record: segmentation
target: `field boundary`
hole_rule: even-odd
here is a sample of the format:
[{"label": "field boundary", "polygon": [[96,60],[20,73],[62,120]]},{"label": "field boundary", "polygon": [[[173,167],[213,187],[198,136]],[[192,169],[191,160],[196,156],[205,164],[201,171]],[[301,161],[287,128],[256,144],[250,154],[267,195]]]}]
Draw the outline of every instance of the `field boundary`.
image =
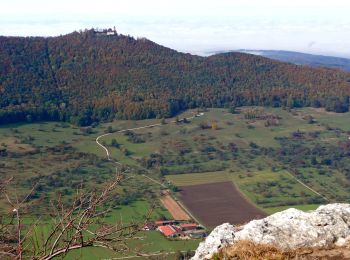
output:
[{"label": "field boundary", "polygon": [[202,224],[201,221],[197,220],[199,219],[195,217],[180,200],[176,198],[176,202],[189,214],[189,216],[199,224],[204,227],[206,226]]},{"label": "field boundary", "polygon": [[263,207],[261,207],[254,203],[253,202],[239,187],[234,181],[235,180],[231,179],[229,180],[233,183],[232,184],[245,200],[253,206],[257,208],[258,209],[259,209],[264,212],[268,215],[269,215],[265,210]]}]

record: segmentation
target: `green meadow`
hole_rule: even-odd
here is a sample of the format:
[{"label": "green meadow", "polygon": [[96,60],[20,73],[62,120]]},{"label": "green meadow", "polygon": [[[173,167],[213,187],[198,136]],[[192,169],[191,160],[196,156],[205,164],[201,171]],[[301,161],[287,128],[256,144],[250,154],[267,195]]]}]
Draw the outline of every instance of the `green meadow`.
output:
[{"label": "green meadow", "polygon": [[[129,167],[124,180],[113,195],[113,211],[105,218],[109,223],[118,222],[143,221],[149,209],[154,205],[155,209],[153,219],[161,218],[171,218],[169,212],[161,206],[158,198],[163,187],[143,175],[167,186],[175,194],[183,186],[230,181],[254,204],[269,214],[292,207],[304,210],[311,210],[322,204],[332,202],[350,202],[350,168],[349,149],[350,113],[336,114],[313,108],[293,109],[244,107],[237,109],[237,113],[229,113],[227,109],[212,109],[201,111],[204,115],[188,120],[181,120],[197,113],[197,110],[189,110],[175,118],[132,121],[120,120],[89,127],[80,128],[66,123],[50,122],[5,125],[0,127],[0,173],[3,179],[13,178],[12,183],[7,192],[24,196],[35,186],[31,199],[30,217],[45,216],[50,209],[50,201],[61,195],[68,204],[72,200],[77,188],[100,190],[116,173],[116,165],[107,159],[105,151],[94,142],[99,135],[110,133],[99,140],[108,148],[112,159]],[[141,247],[147,252],[174,252],[178,250],[185,251],[196,247],[200,241],[183,242],[167,240],[156,232],[141,233],[142,239],[130,242],[131,247],[137,248]],[[79,258],[79,254],[83,254],[85,259],[96,259],[97,254],[106,258],[116,257],[113,252],[86,249],[68,255],[70,259]],[[117,132],[121,130],[162,123],[162,125],[125,132]],[[9,208],[3,197],[0,201],[0,207],[4,212]]]}]

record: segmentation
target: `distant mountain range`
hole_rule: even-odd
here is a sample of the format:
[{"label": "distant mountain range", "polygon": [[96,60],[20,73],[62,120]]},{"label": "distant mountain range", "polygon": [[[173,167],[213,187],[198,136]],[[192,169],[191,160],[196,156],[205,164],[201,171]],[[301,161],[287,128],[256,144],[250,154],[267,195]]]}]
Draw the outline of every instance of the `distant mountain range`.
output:
[{"label": "distant mountain range", "polygon": [[343,112],[348,110],[350,91],[350,73],[339,70],[305,67],[273,60],[263,57],[237,52],[220,54],[204,57],[182,53],[162,46],[144,38],[136,39],[132,37],[119,34],[112,30],[100,31],[87,30],[57,37],[0,37],[0,124],[20,121],[57,120],[69,121],[79,125],[88,125],[94,122],[116,119],[137,119],[172,116],[185,109],[207,107],[233,107],[246,105],[283,106],[295,107],[308,106],[322,106],[332,111]]},{"label": "distant mountain range", "polygon": [[280,61],[287,62],[299,65],[307,65],[313,67],[323,67],[339,69],[346,71],[350,71],[350,59],[330,56],[316,55],[304,53],[288,51],[272,50],[237,50],[239,52],[257,55],[276,60]]}]

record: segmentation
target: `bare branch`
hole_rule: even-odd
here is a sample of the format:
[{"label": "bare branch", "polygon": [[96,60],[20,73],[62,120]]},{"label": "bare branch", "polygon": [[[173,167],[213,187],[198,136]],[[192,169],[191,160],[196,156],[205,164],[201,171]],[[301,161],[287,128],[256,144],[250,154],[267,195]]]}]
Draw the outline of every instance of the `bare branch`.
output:
[{"label": "bare branch", "polygon": [[[86,247],[101,247],[120,252],[130,250],[127,244],[128,240],[136,238],[136,234],[142,229],[142,224],[132,223],[125,225],[121,222],[114,225],[107,224],[104,218],[111,209],[106,205],[115,189],[123,179],[123,174],[117,174],[113,181],[108,183],[104,189],[99,193],[93,192],[85,192],[81,189],[78,189],[72,203],[68,206],[64,204],[61,196],[58,197],[57,201],[51,201],[52,211],[52,223],[54,223],[51,230],[44,240],[43,245],[39,246],[39,244],[33,245],[31,249],[27,241],[33,235],[37,223],[33,224],[26,233],[22,231],[21,218],[20,210],[28,200],[35,187],[20,201],[16,196],[14,200],[8,195],[4,193],[8,203],[13,210],[12,217],[16,222],[10,225],[16,229],[16,244],[15,248],[11,247],[10,250],[4,251],[3,254],[11,254],[20,260],[25,250],[27,255],[36,260],[48,260],[58,256],[63,256],[73,250]],[[153,205],[145,219],[148,220],[153,210]],[[36,240],[32,238],[34,244]],[[2,227],[0,224],[0,233]],[[29,252],[32,248],[33,252]]]}]

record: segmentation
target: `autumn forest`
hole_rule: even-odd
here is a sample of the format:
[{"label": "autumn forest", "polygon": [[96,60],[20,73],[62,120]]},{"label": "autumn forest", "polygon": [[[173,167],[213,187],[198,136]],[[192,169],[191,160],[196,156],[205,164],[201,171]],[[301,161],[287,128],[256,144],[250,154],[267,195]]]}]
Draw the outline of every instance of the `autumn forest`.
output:
[{"label": "autumn forest", "polygon": [[350,84],[350,74],[339,70],[292,65],[252,55],[239,53],[229,53],[203,57],[178,52],[159,45],[145,38],[136,39],[132,37],[118,34],[112,35],[101,34],[92,29],[61,36],[45,38],[41,37],[0,37],[0,124],[19,122],[29,122],[46,120],[65,121],[82,126],[114,119],[128,119],[163,118],[173,116],[187,108],[222,107],[233,108],[246,105],[259,105],[275,107],[325,107],[327,111],[346,112],[349,108]]}]

